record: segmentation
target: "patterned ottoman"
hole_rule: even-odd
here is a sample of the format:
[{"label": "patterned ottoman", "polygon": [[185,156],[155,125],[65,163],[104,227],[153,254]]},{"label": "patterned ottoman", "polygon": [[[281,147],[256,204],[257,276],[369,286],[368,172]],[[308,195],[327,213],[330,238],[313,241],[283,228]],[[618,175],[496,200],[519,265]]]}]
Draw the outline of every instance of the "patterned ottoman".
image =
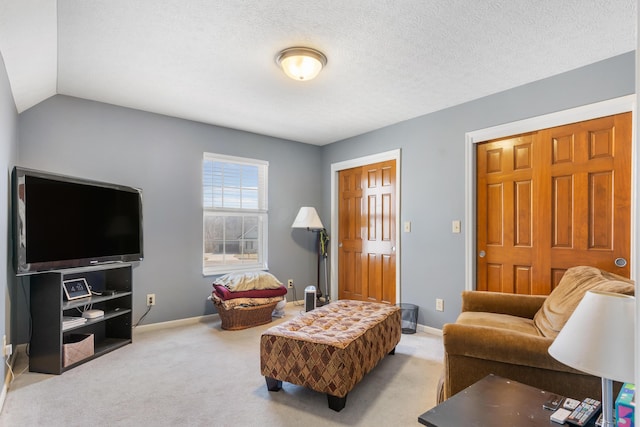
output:
[{"label": "patterned ottoman", "polygon": [[283,381],[307,387],[327,394],[329,407],[337,412],[344,408],[348,392],[387,354],[394,354],[395,348],[401,337],[401,313],[399,307],[378,303],[348,300],[339,300],[306,313],[296,318],[270,328],[262,334],[260,351],[261,367],[261,374],[265,376],[268,391],[280,391]]}]

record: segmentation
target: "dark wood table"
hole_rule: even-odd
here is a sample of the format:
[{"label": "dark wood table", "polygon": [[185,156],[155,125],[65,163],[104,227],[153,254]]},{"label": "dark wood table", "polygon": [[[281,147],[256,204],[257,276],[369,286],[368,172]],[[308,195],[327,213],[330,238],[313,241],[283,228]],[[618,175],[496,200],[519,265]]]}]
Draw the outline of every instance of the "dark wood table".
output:
[{"label": "dark wood table", "polygon": [[[518,382],[493,375],[489,375],[483,379],[458,393],[430,410],[419,416],[418,420],[421,424],[431,427],[494,427],[549,426],[560,427],[561,425],[550,420],[550,416],[554,411],[544,409],[542,405],[553,394]],[[586,426],[595,426],[596,415],[590,421]],[[567,396],[581,400],[585,397]],[[566,422],[564,426],[572,426]]]}]

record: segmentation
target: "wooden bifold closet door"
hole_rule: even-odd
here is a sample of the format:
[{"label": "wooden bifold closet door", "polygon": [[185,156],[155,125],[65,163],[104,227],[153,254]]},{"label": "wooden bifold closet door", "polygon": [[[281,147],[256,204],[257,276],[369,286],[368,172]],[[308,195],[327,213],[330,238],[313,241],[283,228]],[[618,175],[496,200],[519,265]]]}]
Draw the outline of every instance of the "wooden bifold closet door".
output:
[{"label": "wooden bifold closet door", "polygon": [[630,277],[632,114],[625,113],[477,144],[477,241],[476,252],[477,278],[476,289],[521,294],[549,294],[567,269],[576,265],[591,265],[626,277]]}]

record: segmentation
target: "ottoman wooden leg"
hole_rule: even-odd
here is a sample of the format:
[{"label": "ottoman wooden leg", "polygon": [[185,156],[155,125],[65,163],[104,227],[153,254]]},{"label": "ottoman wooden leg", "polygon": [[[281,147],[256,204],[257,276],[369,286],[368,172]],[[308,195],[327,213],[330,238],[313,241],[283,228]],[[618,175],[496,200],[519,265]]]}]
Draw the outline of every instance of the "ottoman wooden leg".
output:
[{"label": "ottoman wooden leg", "polygon": [[387,354],[391,355],[395,355],[395,351],[396,349],[395,347]]},{"label": "ottoman wooden leg", "polygon": [[337,412],[341,411],[345,406],[347,397],[346,395],[343,397],[338,397],[328,394],[327,395],[329,408]]},{"label": "ottoman wooden leg", "polygon": [[269,391],[279,391],[282,387],[282,381],[274,379],[270,377],[265,376],[266,384]]}]

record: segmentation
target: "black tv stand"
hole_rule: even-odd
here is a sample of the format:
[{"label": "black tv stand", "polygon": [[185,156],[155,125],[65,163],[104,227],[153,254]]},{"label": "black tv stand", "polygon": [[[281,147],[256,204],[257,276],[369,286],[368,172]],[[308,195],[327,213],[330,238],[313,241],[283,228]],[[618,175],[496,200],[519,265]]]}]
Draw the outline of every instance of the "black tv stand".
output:
[{"label": "black tv stand", "polygon": [[[51,374],[60,374],[81,364],[128,344],[132,342],[132,265],[125,263],[117,263],[39,273],[30,276],[30,300],[32,323],[32,335],[30,343],[29,366],[30,371]],[[64,348],[65,338],[75,334],[93,334],[95,354],[64,367]],[[96,293],[106,290],[113,291],[111,295],[97,295],[70,301],[64,299],[62,285],[63,281],[75,278],[85,278],[87,282]],[[63,330],[63,316],[81,316],[81,311],[88,303],[95,309],[104,310],[104,317],[89,319],[84,323]]]}]

